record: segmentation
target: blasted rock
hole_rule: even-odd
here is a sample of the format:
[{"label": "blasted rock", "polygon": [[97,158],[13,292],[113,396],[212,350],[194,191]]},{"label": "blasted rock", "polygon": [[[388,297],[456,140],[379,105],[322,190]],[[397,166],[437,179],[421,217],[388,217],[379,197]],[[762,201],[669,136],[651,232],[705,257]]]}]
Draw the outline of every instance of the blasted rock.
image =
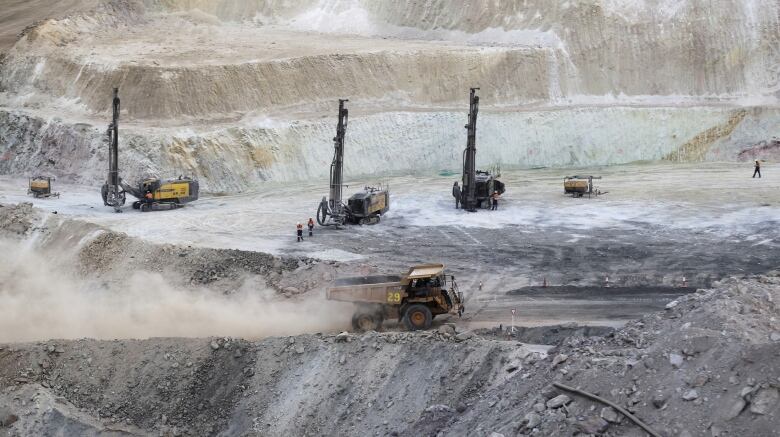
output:
[{"label": "blasted rock", "polygon": [[559,408],[571,402],[571,398],[568,396],[563,394],[550,399],[546,404],[547,408],[556,409],[554,408]]}]

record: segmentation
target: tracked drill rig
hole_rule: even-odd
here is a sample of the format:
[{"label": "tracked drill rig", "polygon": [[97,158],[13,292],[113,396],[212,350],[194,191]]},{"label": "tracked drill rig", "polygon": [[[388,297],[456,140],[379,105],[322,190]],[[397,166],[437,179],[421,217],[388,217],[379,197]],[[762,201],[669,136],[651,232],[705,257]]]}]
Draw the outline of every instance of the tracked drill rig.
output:
[{"label": "tracked drill rig", "polygon": [[475,211],[479,208],[489,208],[491,195],[495,192],[502,195],[505,191],[505,185],[497,179],[495,175],[487,171],[476,170],[476,132],[479,103],[478,88],[470,88],[470,107],[468,119],[468,123],[465,127],[467,131],[467,146],[463,153],[462,186],[458,188],[457,181],[453,187],[453,195],[457,200],[456,204],[468,211]]},{"label": "tracked drill rig", "polygon": [[120,99],[118,95],[118,88],[114,88],[112,105],[113,113],[112,121],[108,128],[107,132],[109,143],[109,169],[107,181],[102,188],[102,194],[104,205],[113,207],[116,212],[121,212],[121,208],[125,203],[126,199],[124,190],[121,187],[121,181],[118,174],[118,126],[120,110]]},{"label": "tracked drill rig", "polygon": [[350,197],[346,205],[343,202],[343,172],[345,136],[348,123],[348,109],[344,106],[348,100],[340,99],[336,136],[334,138],[334,157],[330,169],[330,183],[329,196],[322,199],[317,211],[317,221],[322,226],[337,226],[347,224],[374,224],[379,222],[381,217],[389,208],[389,191],[382,187],[365,187],[363,191],[357,193]]},{"label": "tracked drill rig", "polygon": [[114,88],[112,105],[113,111],[113,117],[107,131],[109,146],[109,169],[107,181],[102,187],[101,192],[104,205],[113,207],[116,212],[122,212],[121,207],[126,203],[126,192],[140,200],[133,201],[133,209],[139,209],[143,212],[157,210],[165,210],[177,208],[183,204],[197,200],[199,195],[199,186],[198,181],[185,177],[164,180],[157,178],[146,178],[134,186],[125,183],[119,176],[118,143],[119,139],[118,130],[120,110],[120,99],[118,95],[118,88]]}]

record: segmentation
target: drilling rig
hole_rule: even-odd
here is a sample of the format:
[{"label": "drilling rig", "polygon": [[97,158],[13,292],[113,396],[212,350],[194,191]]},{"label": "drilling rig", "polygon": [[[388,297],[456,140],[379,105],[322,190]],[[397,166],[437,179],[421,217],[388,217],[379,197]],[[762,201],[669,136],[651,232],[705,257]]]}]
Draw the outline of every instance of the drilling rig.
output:
[{"label": "drilling rig", "polygon": [[457,181],[453,187],[453,195],[456,199],[456,205],[466,210],[473,212],[480,208],[489,208],[491,196],[496,191],[499,195],[505,193],[505,185],[501,182],[489,171],[476,170],[476,132],[479,103],[478,88],[470,88],[470,107],[468,119],[468,123],[465,127],[467,131],[467,146],[463,153],[462,187],[457,186]]},{"label": "drilling rig", "polygon": [[323,197],[317,211],[317,221],[322,226],[338,226],[346,224],[374,224],[379,222],[381,217],[389,208],[389,191],[382,187],[365,187],[363,191],[357,193],[350,197],[346,205],[343,202],[343,172],[345,136],[348,123],[348,109],[344,106],[348,100],[340,99],[336,135],[334,139],[334,157],[330,169],[330,188],[328,197]]},{"label": "drilling rig", "polygon": [[121,208],[125,203],[126,199],[124,190],[121,189],[121,181],[118,174],[118,126],[120,110],[120,99],[118,95],[118,88],[114,88],[112,105],[113,111],[113,117],[107,132],[109,143],[109,169],[107,181],[102,188],[102,195],[105,206],[110,206],[114,208],[116,212],[121,212]]},{"label": "drilling rig", "polygon": [[138,209],[143,212],[150,211],[175,209],[186,203],[198,200],[199,190],[198,181],[185,177],[163,180],[155,177],[144,179],[135,186],[125,183],[119,176],[118,143],[119,139],[118,126],[120,111],[120,99],[118,95],[118,88],[114,88],[113,95],[113,117],[107,132],[109,143],[109,169],[107,181],[102,187],[101,192],[104,205],[113,207],[116,212],[122,212],[121,207],[125,204],[127,192],[139,200],[132,202],[133,209]]}]

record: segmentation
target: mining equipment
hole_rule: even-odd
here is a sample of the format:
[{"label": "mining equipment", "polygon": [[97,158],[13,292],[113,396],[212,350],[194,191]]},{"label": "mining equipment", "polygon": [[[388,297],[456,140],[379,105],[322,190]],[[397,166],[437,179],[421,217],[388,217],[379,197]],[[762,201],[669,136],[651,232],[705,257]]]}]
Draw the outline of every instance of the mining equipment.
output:
[{"label": "mining equipment", "polygon": [[36,198],[44,198],[55,197],[59,198],[60,194],[59,192],[52,192],[52,182],[54,178],[46,176],[34,176],[29,179],[28,194]]},{"label": "mining equipment", "polygon": [[586,176],[576,175],[574,176],[568,176],[564,178],[564,193],[570,195],[573,197],[584,197],[586,194],[588,197],[606,194],[608,192],[602,192],[593,186],[593,180],[598,180],[602,177],[590,176]]},{"label": "mining equipment", "polygon": [[476,93],[480,88],[470,88],[470,107],[468,119],[468,123],[465,127],[467,131],[467,146],[463,153],[462,185],[458,187],[457,182],[453,187],[453,195],[456,199],[456,205],[466,210],[473,212],[480,208],[489,208],[491,203],[491,196],[496,192],[502,195],[505,191],[505,185],[497,179],[497,176],[488,171],[476,170],[476,137],[477,119],[479,108],[479,97]]},{"label": "mining equipment", "polygon": [[340,99],[336,135],[333,140],[335,149],[334,156],[330,169],[330,188],[328,197],[323,197],[317,211],[317,221],[322,226],[334,225],[338,226],[346,224],[374,224],[379,222],[382,216],[389,208],[389,190],[381,186],[375,187],[366,187],[360,192],[353,195],[348,199],[347,204],[343,204],[343,169],[345,136],[348,123],[348,109],[344,106],[348,100]]},{"label": "mining equipment", "polygon": [[113,207],[116,212],[122,212],[121,207],[126,203],[126,192],[139,200],[132,202],[133,209],[138,209],[143,212],[150,211],[175,209],[186,203],[198,200],[199,190],[198,181],[187,177],[181,177],[174,179],[162,179],[154,177],[145,179],[134,186],[126,183],[119,177],[118,146],[119,139],[118,128],[120,109],[120,99],[118,95],[118,88],[114,88],[112,101],[113,117],[107,131],[109,143],[109,169],[107,181],[102,187],[101,192],[104,205]]},{"label": "mining equipment", "polygon": [[329,300],[355,303],[356,308],[352,318],[353,329],[360,331],[378,330],[386,319],[397,319],[410,330],[422,330],[429,329],[435,316],[449,313],[461,315],[464,311],[463,295],[459,290],[454,276],[446,274],[444,264],[424,264],[411,267],[404,276],[369,276],[337,279],[332,286],[326,289],[326,295]]}]

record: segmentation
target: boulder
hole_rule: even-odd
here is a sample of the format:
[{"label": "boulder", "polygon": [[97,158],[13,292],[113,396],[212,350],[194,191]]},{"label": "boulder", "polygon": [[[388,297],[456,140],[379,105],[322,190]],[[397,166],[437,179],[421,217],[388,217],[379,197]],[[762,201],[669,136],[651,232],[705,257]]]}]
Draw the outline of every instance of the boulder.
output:
[{"label": "boulder", "polygon": [[750,409],[751,413],[762,415],[768,414],[774,407],[780,398],[780,393],[777,388],[771,387],[760,390],[757,394],[756,394],[751,403]]},{"label": "boulder", "polygon": [[563,394],[550,399],[546,404],[547,408],[556,409],[554,408],[559,408],[571,402],[571,398],[568,396]]},{"label": "boulder", "polygon": [[597,416],[593,416],[581,421],[577,422],[575,426],[581,433],[591,435],[595,435],[604,433],[607,429],[609,425],[607,421]]}]

